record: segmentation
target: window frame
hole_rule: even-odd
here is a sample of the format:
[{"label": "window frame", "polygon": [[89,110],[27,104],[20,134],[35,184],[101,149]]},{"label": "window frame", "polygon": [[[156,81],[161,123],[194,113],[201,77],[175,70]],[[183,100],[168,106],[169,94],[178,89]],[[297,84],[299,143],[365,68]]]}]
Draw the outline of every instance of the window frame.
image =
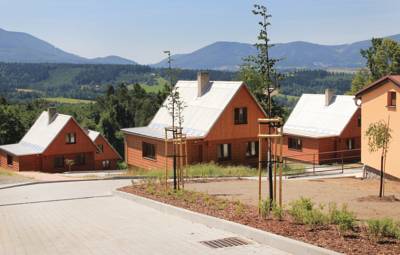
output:
[{"label": "window frame", "polygon": [[[53,163],[54,168],[58,169],[66,167],[65,166],[65,161],[64,156],[56,156],[55,158],[54,156]],[[62,162],[62,164],[56,164],[59,163]],[[57,161],[59,160],[61,159],[61,161]]]},{"label": "window frame", "polygon": [[[218,161],[228,161],[232,160],[232,145],[230,143],[226,143],[224,144],[218,144],[217,147],[217,157]],[[225,157],[225,148],[227,151],[226,150],[227,154]]]},{"label": "window frame", "polygon": [[77,154],[75,157],[75,163],[74,165],[78,166],[82,166],[86,165],[86,155],[83,153],[79,153],[81,154]]},{"label": "window frame", "polygon": [[105,153],[104,152],[104,145],[102,144],[98,144],[96,149],[96,153],[99,154]]},{"label": "window frame", "polygon": [[103,169],[109,169],[111,165],[111,164],[110,160],[104,160],[103,159],[102,164]]},{"label": "window frame", "polygon": [[288,137],[288,141],[287,145],[289,150],[302,151],[303,142],[301,138],[299,137]]},{"label": "window frame", "polygon": [[156,144],[154,144],[142,141],[142,158],[150,160],[156,160]]},{"label": "window frame", "polygon": [[[257,141],[248,141],[246,144],[246,157],[250,158],[254,157],[258,157],[259,155],[259,142]],[[253,147],[252,145],[254,144],[255,153],[253,155],[252,151]]]},{"label": "window frame", "polygon": [[76,144],[77,140],[76,137],[76,133],[74,132],[70,132],[72,133],[67,133],[66,135],[66,139],[65,139],[66,144]]},{"label": "window frame", "polygon": [[[346,141],[346,149],[349,150],[355,150],[356,148],[355,144],[356,146],[355,138],[347,138]],[[349,146],[350,144],[351,142],[351,146]]]},{"label": "window frame", "polygon": [[396,108],[397,104],[397,95],[396,91],[388,91],[387,96],[387,107],[392,108]]},{"label": "window frame", "polygon": [[[234,124],[237,125],[244,125],[248,124],[248,114],[247,107],[236,107],[238,108],[234,108]],[[242,113],[240,112],[242,109]]]},{"label": "window frame", "polygon": [[9,166],[13,166],[14,160],[12,155],[8,154],[7,155],[7,165]]}]

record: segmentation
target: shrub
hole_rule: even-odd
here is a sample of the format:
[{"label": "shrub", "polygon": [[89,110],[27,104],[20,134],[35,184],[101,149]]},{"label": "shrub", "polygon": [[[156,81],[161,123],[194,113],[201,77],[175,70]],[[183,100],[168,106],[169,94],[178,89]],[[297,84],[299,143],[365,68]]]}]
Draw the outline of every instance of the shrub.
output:
[{"label": "shrub", "polygon": [[117,169],[120,170],[124,170],[128,169],[128,166],[125,161],[118,161],[117,164]]},{"label": "shrub", "polygon": [[284,211],[283,207],[282,207],[278,205],[274,204],[272,208],[272,213],[274,217],[280,221],[282,221],[284,217]]},{"label": "shrub", "polygon": [[327,224],[328,220],[328,218],[323,212],[323,206],[320,206],[320,208],[313,208],[305,213],[303,220],[303,223],[307,225],[309,225],[313,227],[321,225]]},{"label": "shrub", "polygon": [[238,200],[234,202],[235,208],[235,214],[238,216],[242,216],[245,210],[245,206]]},{"label": "shrub", "polygon": [[290,203],[291,208],[289,209],[289,213],[293,218],[296,223],[306,224],[304,222],[304,220],[305,218],[307,213],[312,210],[314,205],[311,199],[302,197],[298,200],[296,200]]},{"label": "shrub", "polygon": [[354,230],[354,228],[356,225],[356,218],[355,214],[347,209],[347,205],[345,203],[342,207],[340,211],[337,207],[336,203],[332,203],[330,204],[329,205],[329,215],[328,213],[329,222],[332,224],[338,225],[340,233],[341,232],[342,233],[350,230]]},{"label": "shrub", "polygon": [[260,202],[260,210],[262,218],[266,219],[270,214],[271,204],[269,199],[267,199]]},{"label": "shrub", "polygon": [[369,234],[373,237],[377,239],[386,237],[387,238],[395,238],[400,239],[400,224],[393,221],[395,220],[389,218],[385,218],[383,219],[376,219],[368,220],[367,223],[367,229]]}]

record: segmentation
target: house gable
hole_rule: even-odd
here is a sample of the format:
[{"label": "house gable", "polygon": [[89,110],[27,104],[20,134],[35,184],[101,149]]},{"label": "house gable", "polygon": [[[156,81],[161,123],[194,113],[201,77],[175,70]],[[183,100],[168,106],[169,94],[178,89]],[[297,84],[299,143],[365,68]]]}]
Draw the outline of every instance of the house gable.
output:
[{"label": "house gable", "polygon": [[[266,118],[266,115],[249,90],[245,84],[243,84],[228,104],[214,124],[205,138],[205,140],[222,140],[238,138],[256,138],[258,134],[258,127],[257,118]],[[246,106],[247,110],[247,124],[239,124],[235,125],[234,120],[234,114],[235,108],[241,108]]]},{"label": "house gable", "polygon": [[[96,151],[96,145],[93,143],[85,132],[73,118],[70,119],[65,125],[46,149],[43,153],[43,155],[49,155],[68,154],[94,152]],[[66,144],[66,135],[69,133],[76,133],[76,144]]]},{"label": "house gable", "polygon": [[121,159],[121,157],[108,141],[100,134],[95,140],[94,142],[97,146],[101,144],[102,146],[103,144],[103,152],[101,153],[96,153],[95,156],[95,160],[113,160],[113,159],[117,160]]}]

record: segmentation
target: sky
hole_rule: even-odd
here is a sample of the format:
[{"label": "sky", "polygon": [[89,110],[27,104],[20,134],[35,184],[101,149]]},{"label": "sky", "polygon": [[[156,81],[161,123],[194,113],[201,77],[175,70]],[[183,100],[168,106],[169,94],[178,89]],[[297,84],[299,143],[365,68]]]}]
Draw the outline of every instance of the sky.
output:
[{"label": "sky", "polygon": [[0,0],[0,28],[10,31],[26,32],[50,43],[68,52],[91,58],[112,55],[118,55],[145,64],[155,63],[164,58],[163,50],[171,50],[173,54],[190,52],[217,41],[232,41],[254,43],[258,32],[257,18],[250,12],[254,3],[266,4],[272,16],[270,34],[272,42],[277,43],[296,41],[305,41],[330,45],[347,43],[400,33],[400,0],[266,0],[262,1],[238,0],[93,0]]}]

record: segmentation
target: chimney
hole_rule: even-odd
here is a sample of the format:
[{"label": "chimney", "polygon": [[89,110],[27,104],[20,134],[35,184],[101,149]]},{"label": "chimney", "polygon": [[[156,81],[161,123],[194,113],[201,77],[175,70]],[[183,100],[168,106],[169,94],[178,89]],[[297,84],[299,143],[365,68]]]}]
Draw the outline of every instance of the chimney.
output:
[{"label": "chimney", "polygon": [[57,112],[56,108],[54,107],[49,107],[48,110],[48,124],[51,124],[54,120],[56,118]]},{"label": "chimney", "polygon": [[197,76],[198,88],[198,97],[200,97],[205,94],[206,90],[208,89],[209,81],[209,73],[207,72],[200,71]]},{"label": "chimney", "polygon": [[333,90],[328,88],[328,89],[325,90],[325,106],[329,106],[332,102],[333,98],[335,95],[334,91]]}]

